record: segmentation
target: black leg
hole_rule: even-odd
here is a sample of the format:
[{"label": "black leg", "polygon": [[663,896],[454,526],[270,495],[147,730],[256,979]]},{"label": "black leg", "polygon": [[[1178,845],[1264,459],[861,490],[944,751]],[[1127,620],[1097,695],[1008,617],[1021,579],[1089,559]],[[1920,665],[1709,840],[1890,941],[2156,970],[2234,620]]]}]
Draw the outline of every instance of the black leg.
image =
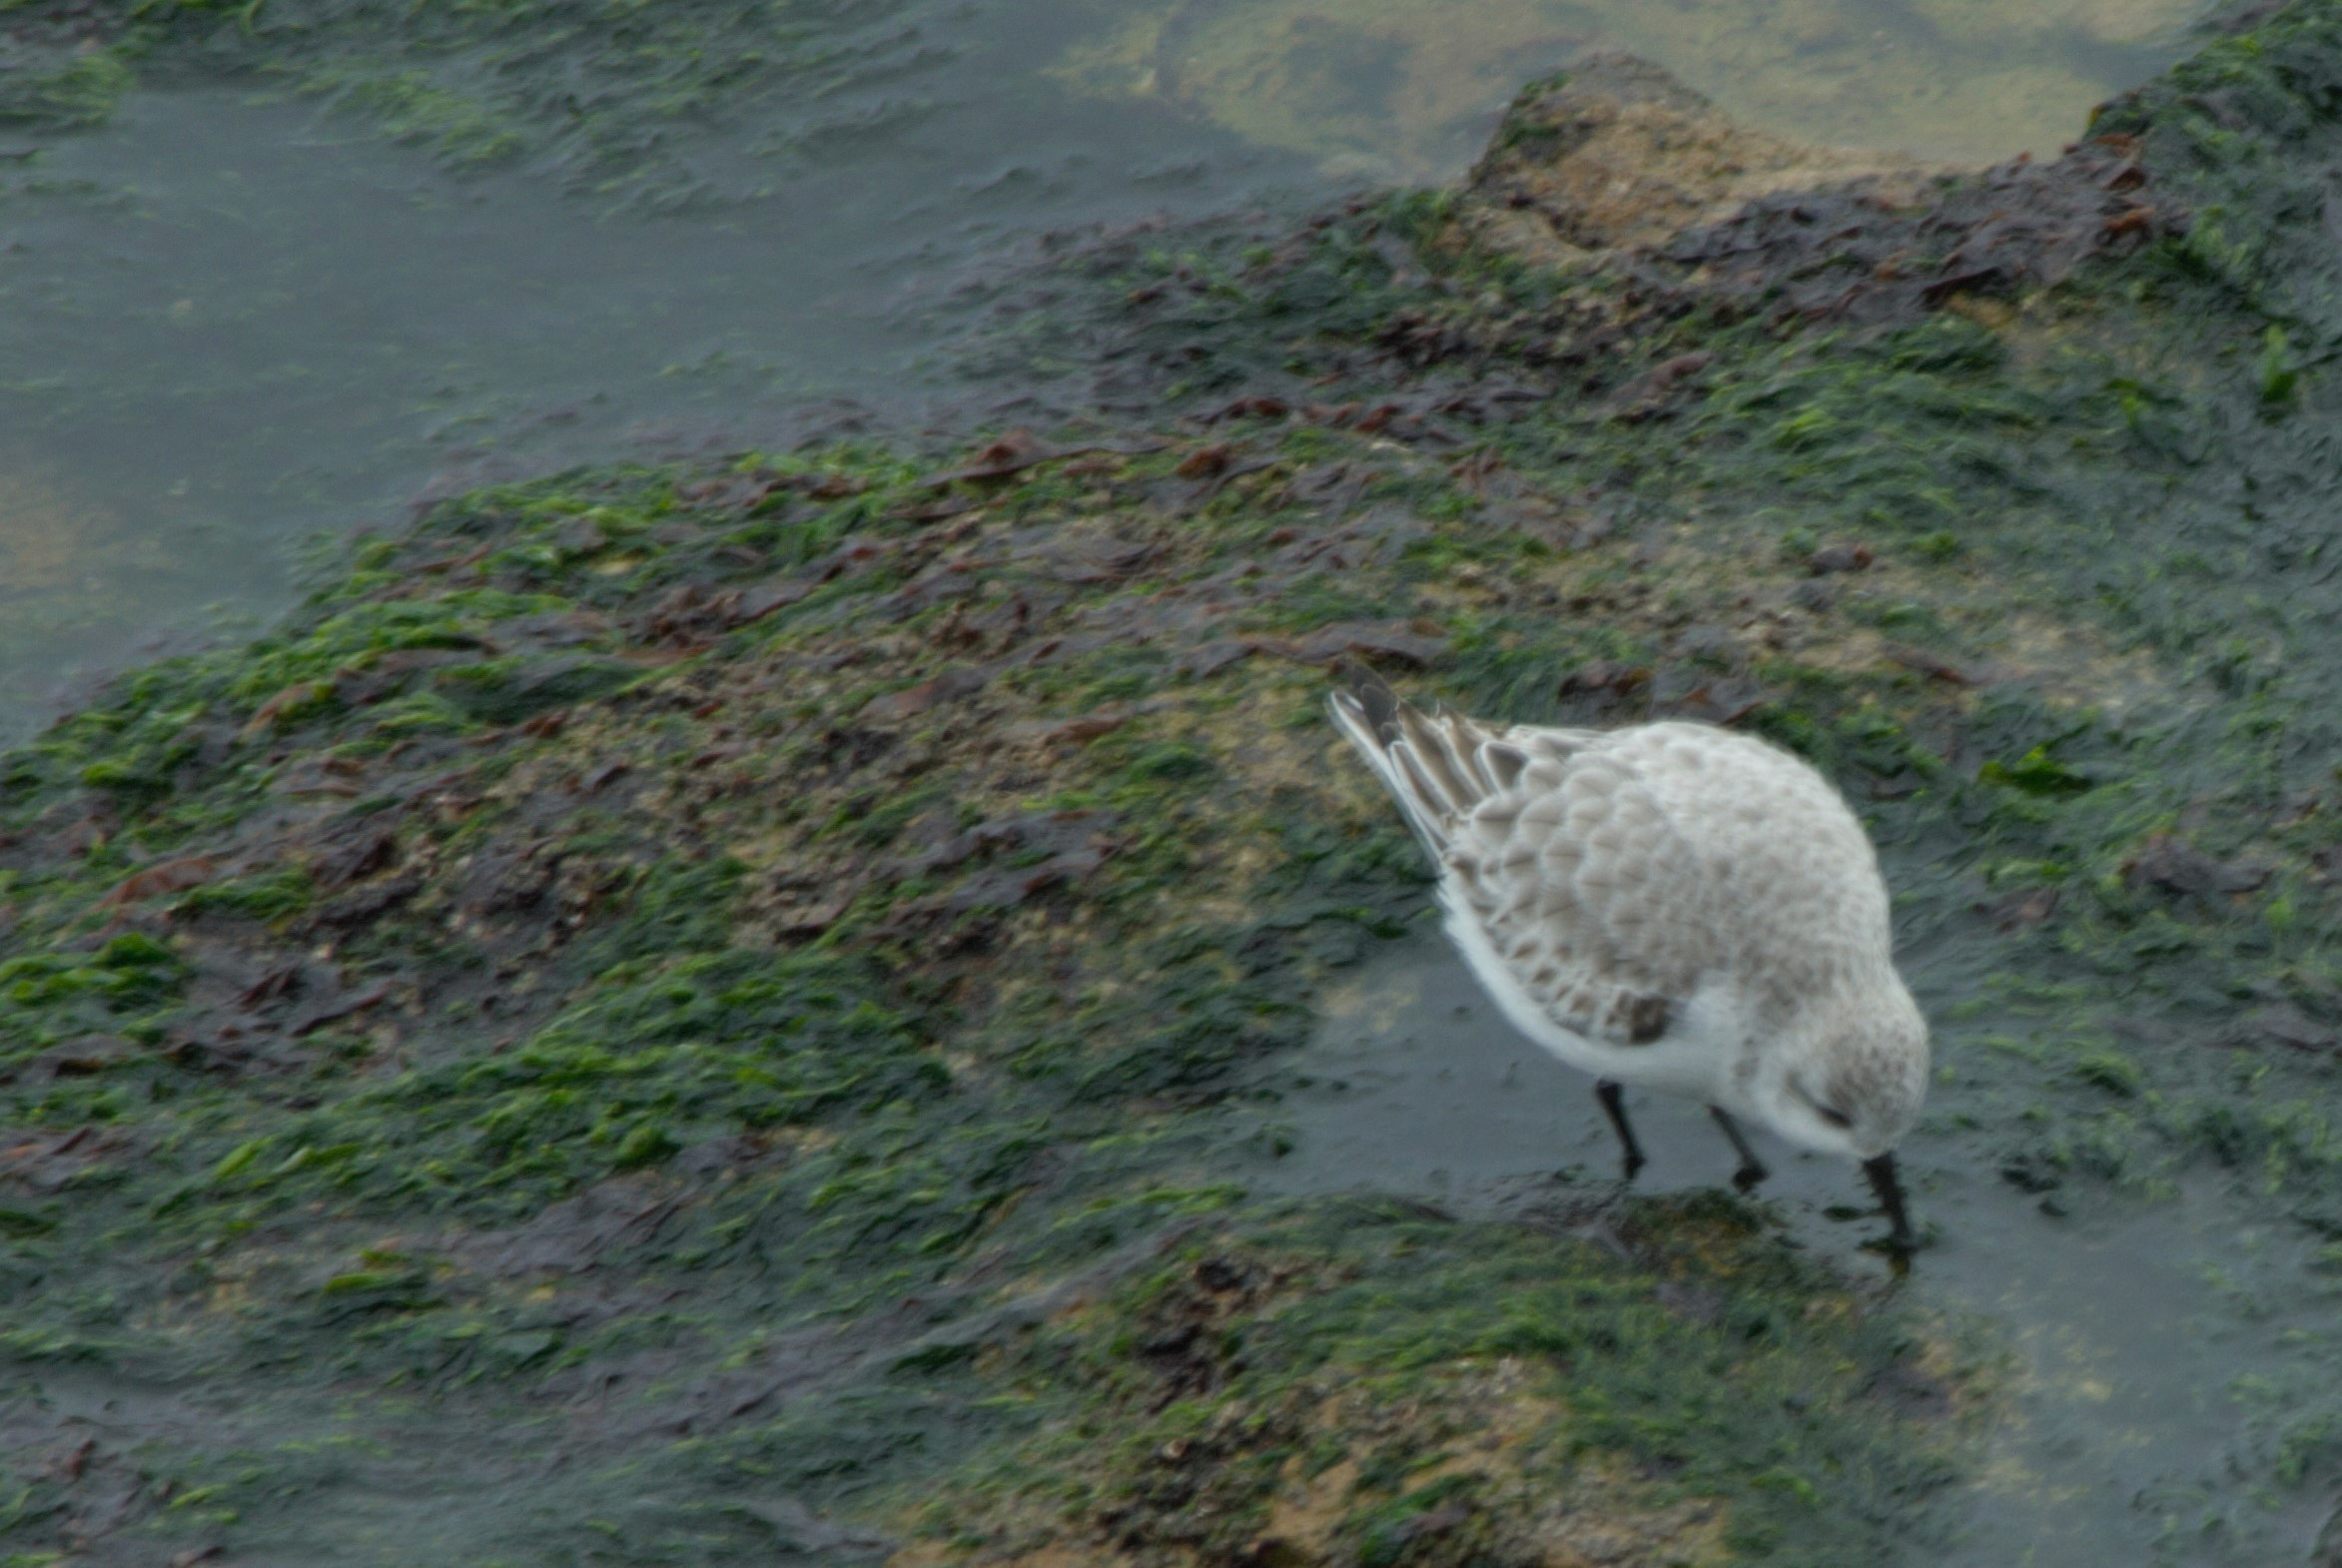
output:
[{"label": "black leg", "polygon": [[1900,1258],[1907,1257],[1913,1246],[1914,1239],[1893,1153],[1889,1152],[1863,1164],[1862,1169],[1891,1223],[1888,1250]]},{"label": "black leg", "polygon": [[1746,1193],[1768,1178],[1769,1171],[1753,1153],[1737,1123],[1723,1109],[1711,1106],[1711,1115],[1738,1154],[1740,1165],[1733,1177],[1733,1183],[1738,1191]]},{"label": "black leg", "polygon": [[1596,1096],[1613,1127],[1623,1148],[1623,1178],[1631,1181],[1646,1162],[1644,1155],[1626,1117],[1623,1106],[1621,1088],[1617,1081],[1597,1080],[1595,1087]]}]

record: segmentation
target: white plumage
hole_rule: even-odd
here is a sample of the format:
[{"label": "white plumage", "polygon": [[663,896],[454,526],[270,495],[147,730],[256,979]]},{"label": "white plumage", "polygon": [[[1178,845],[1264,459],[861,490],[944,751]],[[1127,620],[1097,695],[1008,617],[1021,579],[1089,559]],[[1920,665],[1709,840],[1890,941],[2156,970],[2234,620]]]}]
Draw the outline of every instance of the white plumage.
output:
[{"label": "white plumage", "polygon": [[1702,724],[1668,721],[1609,731],[1486,725],[1443,710],[1427,714],[1399,701],[1378,678],[1359,670],[1332,700],[1333,719],[1384,780],[1438,865],[1447,930],[1485,988],[1520,1032],[1565,1062],[1590,1073],[1625,1147],[1628,1176],[1643,1163],[1615,1087],[1627,1083],[1707,1103],[1741,1154],[1743,1188],[1765,1176],[1731,1118],[1749,1117],[1800,1146],[1862,1161],[1903,1242],[1909,1240],[1891,1151],[1917,1117],[1930,1063],[1926,1024],[1893,964],[1888,894],[1870,840],[1838,792],[1805,762],[1759,740]]}]

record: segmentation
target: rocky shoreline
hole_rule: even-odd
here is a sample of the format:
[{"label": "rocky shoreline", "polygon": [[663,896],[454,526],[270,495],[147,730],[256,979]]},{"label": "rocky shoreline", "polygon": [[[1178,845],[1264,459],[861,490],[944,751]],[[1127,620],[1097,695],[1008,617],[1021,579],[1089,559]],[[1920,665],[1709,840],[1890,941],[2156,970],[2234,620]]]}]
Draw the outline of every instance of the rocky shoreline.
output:
[{"label": "rocky shoreline", "polygon": [[[672,1561],[1442,1563],[1872,1562],[1939,1549],[2004,1404],[1997,1335],[1804,1255],[1761,1200],[1633,1197],[1578,1172],[1506,1219],[1459,1218],[1403,1195],[1256,1199],[1257,1128],[1230,1112],[1248,1071],[1305,1040],[1322,986],[1420,924],[1427,889],[1412,846],[1320,717],[1324,664],[1358,656],[1478,711],[1602,723],[1677,713],[1755,728],[1816,760],[1873,820],[1944,1069],[1931,1128],[2055,1224],[2209,1176],[2247,1219],[2304,1240],[2299,1300],[2319,1300],[2342,1182],[2328,1105],[2342,1026],[2328,549],[2335,276],[2315,180],[2342,142],[2342,6],[2260,11],[2166,79],[2106,108],[2064,159],[1956,177],[1850,168],[1732,144],[1682,89],[1617,61],[1524,93],[1467,190],[1362,202],[1275,241],[1100,244],[1064,264],[1149,413],[985,434],[954,454],[845,442],[669,469],[578,472],[444,500],[398,534],[356,542],[334,580],[260,641],[139,669],[0,766],[0,1561]],[[2236,1459],[2266,1488],[2324,1477],[2338,1388],[2320,1338]]]}]

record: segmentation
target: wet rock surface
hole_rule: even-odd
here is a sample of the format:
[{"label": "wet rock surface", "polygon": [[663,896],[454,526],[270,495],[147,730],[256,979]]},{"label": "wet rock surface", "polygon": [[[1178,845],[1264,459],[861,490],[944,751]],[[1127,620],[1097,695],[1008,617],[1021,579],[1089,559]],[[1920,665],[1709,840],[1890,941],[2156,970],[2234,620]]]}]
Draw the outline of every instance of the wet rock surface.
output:
[{"label": "wet rock surface", "polygon": [[[835,442],[668,468],[594,470],[444,499],[397,536],[362,541],[311,602],[261,640],[136,671],[0,768],[0,1436],[6,1549],[99,1561],[336,1560],[1446,1563],[1955,1560],[2006,1389],[1996,1328],[1931,1309],[1863,1257],[1813,1259],[1762,1203],[1705,1191],[1641,1200],[1570,1173],[1467,1218],[1398,1194],[1254,1196],[1252,1177],[1291,1152],[1257,1072],[1298,1047],[1328,992],[1425,914],[1417,852],[1322,723],[1323,664],[1353,657],[1476,711],[1552,723],[1696,715],[1793,745],[1840,782],[1881,841],[1913,977],[1939,1028],[1938,1131],[2042,1225],[2085,1224],[2187,1187],[2309,1258],[2265,1283],[2273,1340],[2215,1469],[2140,1476],[2098,1535],[2118,1559],[2209,1509],[2225,1522],[2178,1560],[2271,1562],[2312,1549],[2259,1499],[2325,1483],[2335,1348],[2315,1322],[2342,1180],[2327,1110],[2342,1012],[2327,543],[2331,421],[2309,181],[2341,148],[2342,20],[2298,4],[2104,115],[2065,173],[1995,172],[1878,206],[1852,245],[1926,236],[1938,280],[1994,255],[2000,282],[1932,291],[1901,275],[1818,317],[1789,195],[1559,269],[1528,267],[1436,197],[1392,197],[1278,236],[1107,237],[1053,279],[1127,408],[932,448]],[[2108,236],[2103,202],[2143,192],[2192,220]],[[1747,274],[1687,252],[1739,232]]]},{"label": "wet rock surface", "polygon": [[[1130,1418],[1171,1445],[1198,1403],[1246,1402],[1275,1367],[1227,1348],[1297,1304],[1341,1299],[1344,1327],[1275,1326],[1331,1380],[1311,1421],[1339,1437],[1351,1364],[1389,1323],[1353,1294],[1364,1245],[1489,1249],[1633,1315],[1621,1373],[1661,1353],[1658,1285],[1681,1274],[1724,1301],[1864,1297],[1828,1276],[1780,1276],[1763,1222],[1727,1207],[1728,1252],[1619,1257],[1566,1225],[1474,1227],[1406,1210],[1371,1225],[1247,1204],[1207,1150],[1234,1076],[1305,1031],[1310,988],[1405,926],[1422,874],[1362,782],[1330,772],[1315,710],[1323,664],[1360,656],[1420,676],[1458,662],[1457,611],[1408,567],[1446,528],[1415,485],[1450,483],[1446,459],[1292,413],[1268,426],[1175,437],[1157,450],[934,466],[846,453],[558,481],[444,503],[407,535],[362,546],[346,577],[266,643],[153,668],[11,761],[6,1083],[20,1137],[3,1153],[26,1409],[50,1409],[57,1367],[87,1365],[96,1400],[149,1384],[217,1402],[217,1439],[190,1446],[136,1417],[96,1439],[111,1464],[18,1516],[19,1539],[90,1539],[92,1551],[233,1550],[345,1527],[342,1510],[268,1490],[297,1446],[357,1428],[460,1433],[424,1450],[385,1437],[419,1486],[448,1491],[447,1539],[493,1546],[562,1496],[636,1492],[612,1467],[653,1467],[659,1497],[612,1525],[638,1554],[708,1534],[743,1554],[777,1530],[830,1556],[884,1552],[926,1529],[891,1500],[940,1462],[1052,1472],[1066,1419],[1106,1419],[1127,1394],[1056,1370],[1065,1354],[1119,1364],[1125,1311],[1152,1322],[1131,1355]],[[1294,1552],[1543,1539],[1513,1515],[1575,1464],[1540,1436],[1537,1459],[1380,1519],[1382,1482],[1326,1484]],[[1232,1470],[1082,1525],[1149,1552],[1244,1529],[1278,1471],[1272,1425],[1229,1438]],[[1707,1538],[1750,1459],[1726,1461],[1700,1503],[1585,1478],[1565,1518],[1639,1539]],[[1553,546],[1467,519],[1488,603],[1533,605],[1579,565]],[[1455,1279],[1453,1343],[1423,1397],[1465,1411],[1500,1395],[1449,1388],[1505,1293]],[[1782,1340],[1771,1376],[1829,1381],[1854,1343],[1828,1326]],[[1356,1418],[1413,1445],[1412,1403],[1375,1398]],[[1883,1368],[1914,1351],[1885,1316],[1854,1364]],[[995,1422],[982,1390],[1039,1378],[1038,1404]],[[776,1463],[769,1519],[732,1501],[742,1478]],[[490,1460],[526,1429],[542,1476]],[[209,1486],[244,1497],[210,1512],[174,1500]],[[1927,1444],[1955,1450],[1966,1427],[1929,1417]],[[1300,459],[1279,428],[1338,432]],[[1661,1246],[1668,1205],[1631,1210]],[[1337,451],[1355,487],[1311,479]],[[51,1461],[27,1426],[28,1478]],[[372,1390],[337,1416],[330,1388]],[[1873,1429],[1813,1429],[1826,1448]]]},{"label": "wet rock surface", "polygon": [[[1631,57],[1602,55],[1517,97],[1437,241],[1547,269],[1591,269],[1626,283],[1625,297],[1589,314],[1585,302],[1540,324],[1603,345],[1642,314],[1760,319],[1776,329],[1914,324],[1950,304],[1988,318],[2009,300],[2062,282],[2089,259],[2124,255],[2185,232],[2190,218],[2182,198],[2152,190],[2140,138],[2124,131],[2090,137],[2044,163],[2022,158],[1976,173],[1960,173],[1800,146],[1744,131],[1661,70]],[[1677,384],[1691,383],[1712,363],[1714,350],[1696,349],[1664,359],[1610,394],[1611,416],[1638,420],[1666,411]],[[1424,358],[1444,352],[1438,335],[1419,333],[1407,346]]]},{"label": "wet rock surface", "polygon": [[1553,80],[1528,86],[1516,99],[1465,186],[1471,215],[1464,220],[1477,242],[1537,265],[1564,266],[1588,262],[1598,253],[1668,244],[1684,233],[1733,219],[1751,204],[1784,192],[1811,203],[1821,189],[1842,186],[1885,205],[1913,201],[1926,186],[1930,171],[1916,164],[1819,149],[1750,132],[1659,67],[1630,55],[1605,53],[1582,59]]}]

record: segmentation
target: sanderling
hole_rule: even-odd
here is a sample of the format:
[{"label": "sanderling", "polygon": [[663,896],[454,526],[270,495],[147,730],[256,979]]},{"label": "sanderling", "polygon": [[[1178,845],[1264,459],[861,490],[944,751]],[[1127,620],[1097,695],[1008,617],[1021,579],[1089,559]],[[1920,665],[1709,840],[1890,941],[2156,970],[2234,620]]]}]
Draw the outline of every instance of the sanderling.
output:
[{"label": "sanderling", "polygon": [[1354,667],[1331,700],[1332,718],[1381,776],[1437,864],[1447,932],[1512,1025],[1555,1057],[1594,1076],[1596,1096],[1622,1143],[1628,1179],[1645,1162],[1619,1097],[1625,1083],[1703,1101],[1741,1160],[1734,1183],[1744,1192],[1767,1176],[1734,1117],[1752,1118],[1797,1146],[1858,1160],[1893,1227],[1891,1246],[1907,1251],[1912,1236],[1892,1152],[1919,1112],[1930,1068],[1927,1024],[1892,962],[1889,899],[1871,842],[1837,790],[1806,763],[1764,742],[1700,723],[1667,721],[1607,731],[1486,725],[1440,708],[1427,714],[1401,701],[1372,673]]}]

